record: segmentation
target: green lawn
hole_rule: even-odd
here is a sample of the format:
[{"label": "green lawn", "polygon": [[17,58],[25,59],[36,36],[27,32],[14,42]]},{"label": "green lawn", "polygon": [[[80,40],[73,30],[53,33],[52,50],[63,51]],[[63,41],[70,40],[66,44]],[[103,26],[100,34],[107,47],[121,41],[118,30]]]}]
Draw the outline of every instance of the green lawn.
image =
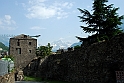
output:
[{"label": "green lawn", "polygon": [[[37,78],[26,76],[25,75],[24,81],[32,81],[43,82],[42,79],[43,78]],[[70,82],[66,82],[54,81],[45,80],[45,82],[52,83],[68,83]]]}]

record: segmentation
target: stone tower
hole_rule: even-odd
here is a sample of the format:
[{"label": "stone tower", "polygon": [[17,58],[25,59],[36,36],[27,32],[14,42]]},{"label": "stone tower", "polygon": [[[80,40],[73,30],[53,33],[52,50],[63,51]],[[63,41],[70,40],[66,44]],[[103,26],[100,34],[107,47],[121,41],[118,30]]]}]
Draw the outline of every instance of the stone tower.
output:
[{"label": "stone tower", "polygon": [[21,34],[21,35],[16,36],[12,38],[10,38],[9,45],[9,55],[13,56],[14,57],[15,67],[16,68],[20,68],[18,69],[23,68],[28,64],[29,64],[30,61],[33,60],[33,59],[36,55],[37,41],[37,39],[33,38],[28,35]]}]

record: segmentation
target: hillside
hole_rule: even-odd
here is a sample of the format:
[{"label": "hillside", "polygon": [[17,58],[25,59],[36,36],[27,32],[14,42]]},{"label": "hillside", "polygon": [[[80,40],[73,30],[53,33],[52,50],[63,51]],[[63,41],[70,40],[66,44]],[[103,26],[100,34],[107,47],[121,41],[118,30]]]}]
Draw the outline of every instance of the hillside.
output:
[{"label": "hillside", "polygon": [[0,48],[4,49],[2,50],[7,50],[8,52],[9,48],[10,47],[5,46],[1,41],[0,43]]},{"label": "hillside", "polygon": [[0,42],[2,42],[5,46],[9,46],[9,37],[5,36],[1,36],[0,34]]},{"label": "hillside", "polygon": [[78,42],[73,44],[69,47],[73,47],[78,45],[81,46],[82,42]]}]

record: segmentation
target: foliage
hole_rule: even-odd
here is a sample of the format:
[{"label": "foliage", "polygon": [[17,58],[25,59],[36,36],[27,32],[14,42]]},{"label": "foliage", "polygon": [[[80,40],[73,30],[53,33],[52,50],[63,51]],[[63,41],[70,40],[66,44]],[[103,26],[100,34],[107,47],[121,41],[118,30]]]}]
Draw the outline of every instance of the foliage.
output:
[{"label": "foliage", "polygon": [[4,50],[8,51],[9,49],[9,47],[5,46],[1,41],[0,44],[0,48],[2,48]]},{"label": "foliage", "polygon": [[109,1],[107,0],[94,0],[94,1],[92,8],[93,8],[92,12],[93,10],[92,15],[88,10],[84,9],[85,10],[78,8],[78,10],[83,14],[82,16],[78,16],[81,20],[81,22],[85,22],[87,26],[81,26],[81,27],[85,33],[95,33],[99,35],[98,37],[101,36],[99,37],[103,36],[107,36],[107,39],[109,39],[116,35],[117,34],[119,33],[117,32],[122,33],[122,30],[120,30],[119,25],[123,24],[122,23],[121,20],[122,20],[124,16],[119,16],[118,13],[116,13],[119,8],[117,8],[113,7],[113,4],[108,5],[104,4]]},{"label": "foliage", "polygon": [[73,47],[75,48],[73,49],[77,49],[82,47],[78,45],[77,45]]},{"label": "foliage", "polygon": [[34,77],[30,77],[32,76],[28,77],[30,76],[24,76],[24,81],[34,81],[41,82],[42,80],[43,79],[36,77],[38,78]]},{"label": "foliage", "polygon": [[5,58],[9,58],[13,61],[14,61],[14,57],[10,55],[7,55],[3,57]]},{"label": "foliage", "polygon": [[47,56],[51,54],[53,46],[49,45],[51,44],[49,42],[47,46],[42,46],[38,47],[37,51],[36,55],[37,53],[37,56]]},{"label": "foliage", "polygon": [[[24,81],[34,81],[39,82],[43,82],[43,79],[38,77],[30,77],[32,76],[28,77],[30,76],[25,76],[24,79]],[[56,81],[54,81],[44,80],[45,83],[68,83],[68,82]]]}]

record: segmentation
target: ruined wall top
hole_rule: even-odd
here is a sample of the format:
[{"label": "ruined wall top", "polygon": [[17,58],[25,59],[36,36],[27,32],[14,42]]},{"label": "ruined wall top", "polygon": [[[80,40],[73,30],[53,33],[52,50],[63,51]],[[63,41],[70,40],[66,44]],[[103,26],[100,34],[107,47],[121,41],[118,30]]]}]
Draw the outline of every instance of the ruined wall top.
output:
[{"label": "ruined wall top", "polygon": [[10,39],[36,39],[29,36],[30,35],[20,34],[22,35],[18,35]]}]

